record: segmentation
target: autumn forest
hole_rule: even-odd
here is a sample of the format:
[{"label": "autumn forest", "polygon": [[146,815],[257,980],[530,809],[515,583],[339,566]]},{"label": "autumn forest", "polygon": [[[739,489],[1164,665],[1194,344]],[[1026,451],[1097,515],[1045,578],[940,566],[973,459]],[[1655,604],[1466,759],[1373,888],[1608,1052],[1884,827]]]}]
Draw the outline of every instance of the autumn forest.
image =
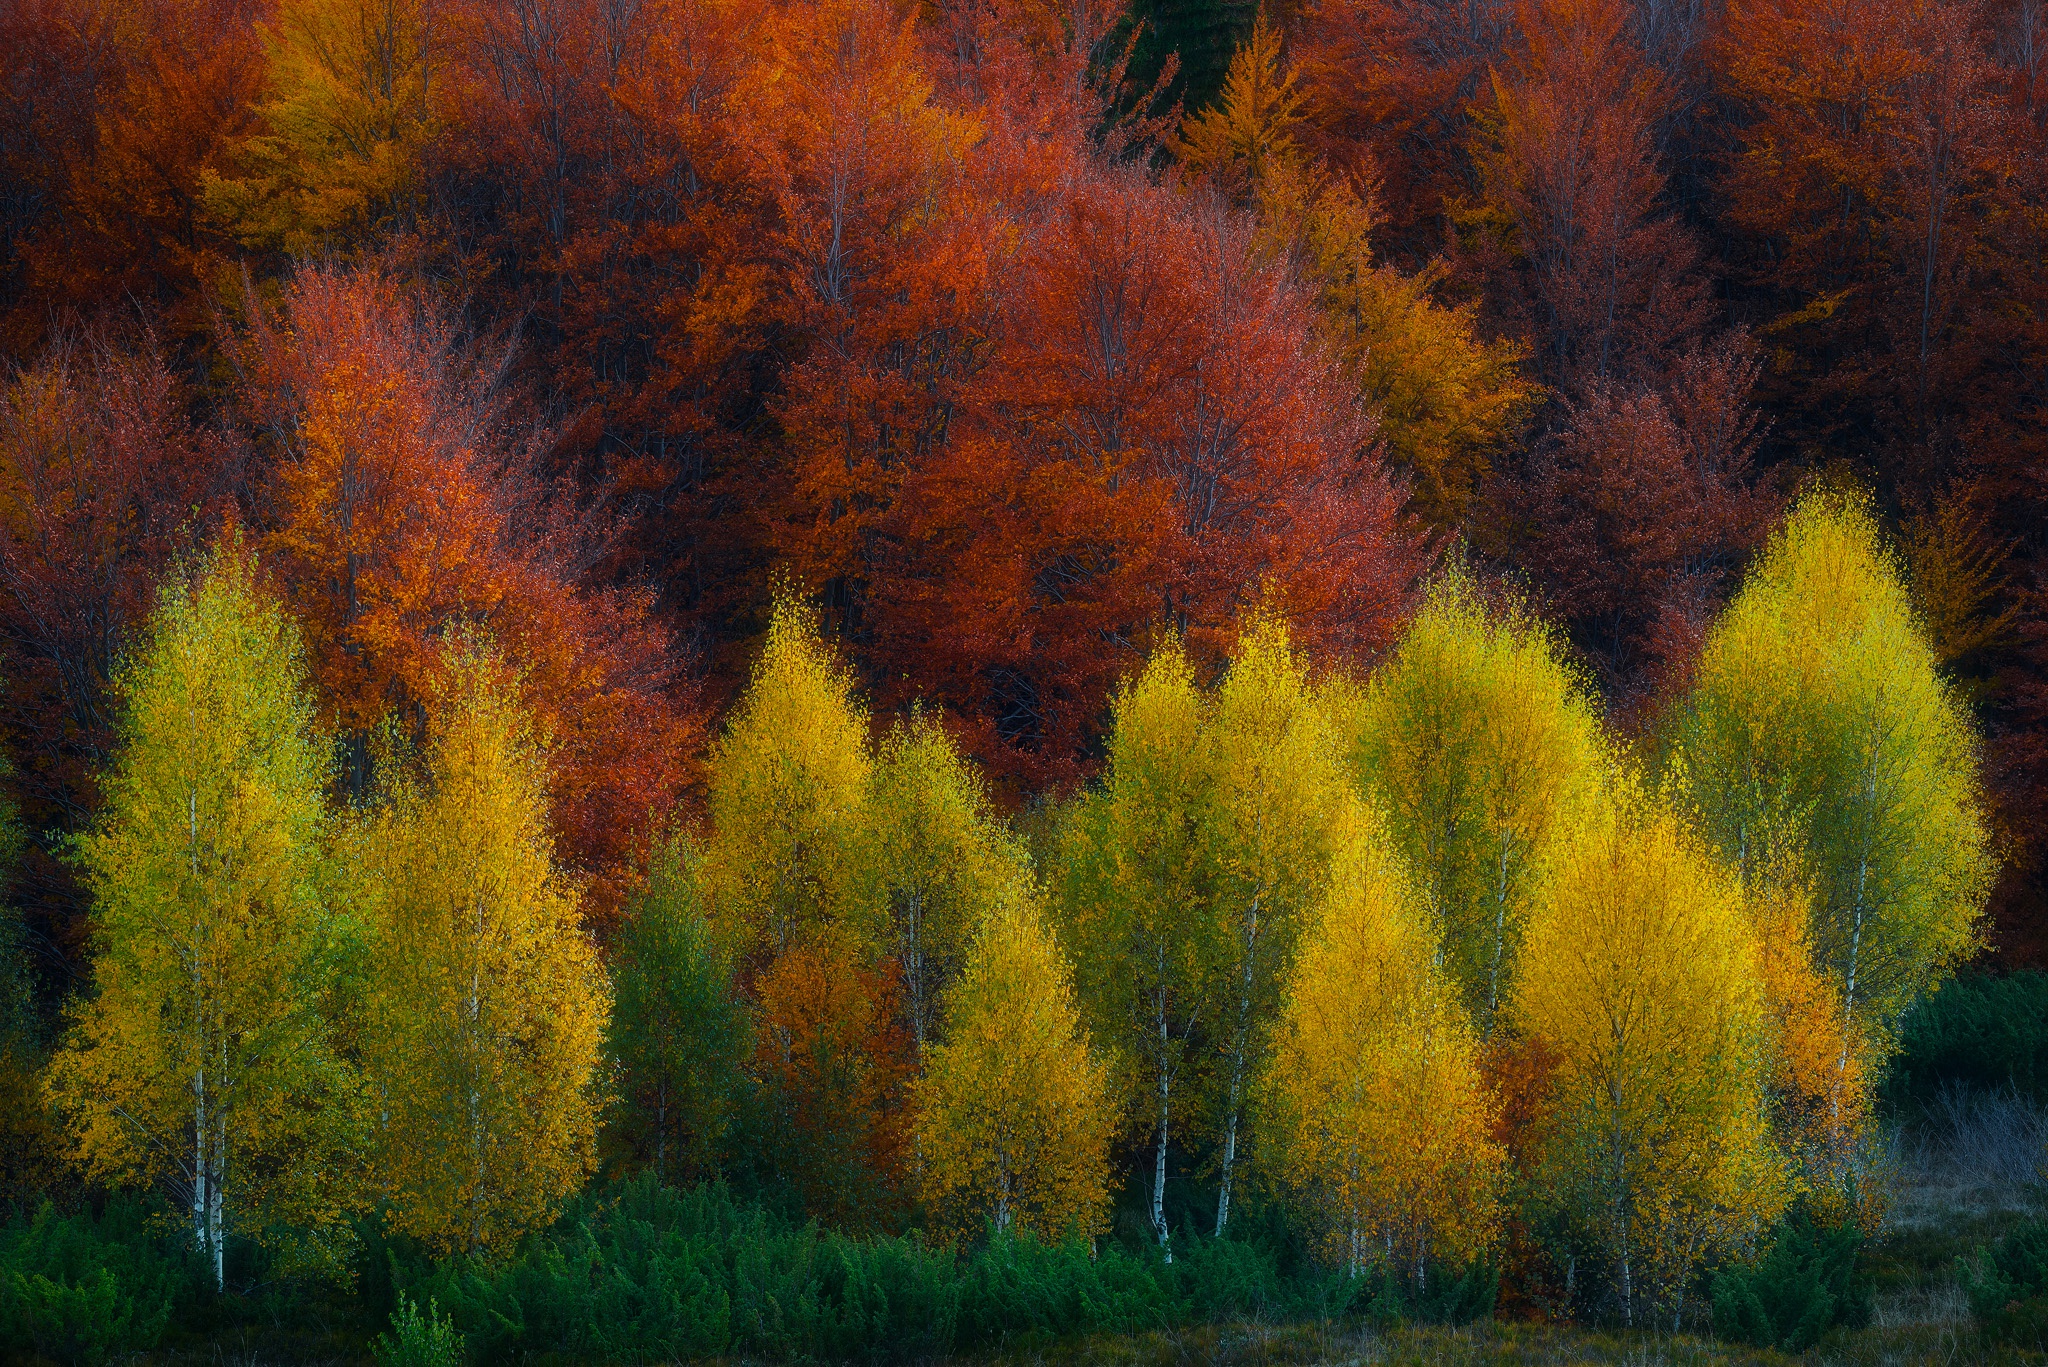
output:
[{"label": "autumn forest", "polygon": [[[0,1338],[64,1362],[318,1319],[265,1351],[427,1365],[541,1352],[588,1360],[921,1358],[1170,1325],[1529,1322],[1704,1335],[1796,1350],[1869,1314],[1857,1282],[1901,1192],[1902,1064],[1945,982],[2034,981],[2048,938],[2048,10],[2010,0],[1038,0],[0,0]],[[1984,1304],[2034,1304],[2013,1271]]]}]

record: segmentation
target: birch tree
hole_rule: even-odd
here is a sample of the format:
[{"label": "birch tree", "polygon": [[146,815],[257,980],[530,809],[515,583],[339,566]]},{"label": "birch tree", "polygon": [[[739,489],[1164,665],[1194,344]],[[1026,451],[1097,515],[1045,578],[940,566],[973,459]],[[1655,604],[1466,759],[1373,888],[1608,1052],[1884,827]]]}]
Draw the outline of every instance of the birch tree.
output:
[{"label": "birch tree", "polygon": [[1165,1193],[1171,1148],[1203,1080],[1198,1033],[1216,1025],[1218,928],[1210,911],[1200,824],[1209,784],[1203,732],[1205,707],[1188,660],[1176,643],[1158,649],[1140,676],[1120,690],[1114,702],[1108,771],[1100,788],[1078,799],[1061,832],[1056,885],[1063,933],[1076,965],[1078,989],[1093,1035],[1115,1049],[1119,1064],[1117,1083],[1132,1116],[1151,1137],[1149,1218],[1156,1240],[1171,1253]]},{"label": "birch tree", "polygon": [[1267,1074],[1261,1150],[1330,1253],[1354,1277],[1374,1265],[1420,1281],[1431,1258],[1462,1259],[1483,1252],[1494,1234],[1505,1155],[1491,1137],[1492,1105],[1477,1067],[1478,1041],[1453,984],[1438,963],[1423,897],[1404,869],[1379,816],[1354,801],[1339,824],[1328,892],[1309,920],[1282,1006]]},{"label": "birch tree", "polygon": [[75,1156],[91,1178],[118,1183],[166,1182],[185,1203],[194,1242],[224,1286],[224,1241],[236,1232],[261,1236],[290,1208],[303,1252],[331,1261],[345,1238],[341,1219],[350,1194],[346,1163],[323,1168],[328,1112],[346,1114],[354,1082],[337,1058],[320,1007],[345,935],[315,892],[328,757],[315,735],[299,635],[258,583],[239,541],[230,539],[186,575],[167,580],[141,647],[118,681],[124,711],[102,819],[79,845],[92,904],[93,984],[49,1073],[52,1096],[69,1118]]},{"label": "birch tree", "polygon": [[1765,1019],[1757,949],[1740,887],[1694,842],[1669,810],[1626,785],[1612,805],[1583,818],[1532,909],[1509,1019],[1557,1060],[1544,1139],[1535,1160],[1535,1186],[1601,1253],[1604,1270],[1621,1318],[1630,1324],[1678,1323],[1685,1287],[1706,1257],[1745,1252],[1791,1195],[1783,1161],[1770,1142],[1764,1110]]},{"label": "birch tree", "polygon": [[1220,1238],[1228,1227],[1247,1088],[1259,1073],[1301,920],[1323,889],[1329,862],[1331,833],[1349,785],[1334,734],[1317,704],[1281,621],[1263,615],[1249,623],[1209,709],[1203,753],[1209,767],[1200,831],[1219,959],[1218,1082],[1221,1104],[1215,1232]]},{"label": "birch tree", "polygon": [[963,975],[947,995],[945,1043],[935,1046],[918,1097],[923,1192],[929,1205],[960,1232],[1028,1230],[1048,1240],[1095,1235],[1104,1229],[1109,1190],[1108,1147],[1116,1121],[1105,1066],[1094,1055],[1074,999],[1070,974],[1034,903],[1019,899],[993,908],[978,928]]},{"label": "birch tree", "polygon": [[897,962],[904,1010],[919,1068],[939,1033],[940,1001],[962,970],[977,924],[999,907],[1016,905],[1031,894],[1031,872],[1023,848],[992,813],[980,776],[959,753],[934,717],[920,712],[893,727],[880,746],[860,820],[849,838],[848,871],[841,888],[849,918],[872,927],[880,946]]},{"label": "birch tree", "polygon": [[1795,510],[1708,639],[1676,726],[1668,771],[1669,785],[1701,830],[1752,886],[1793,881],[1811,901],[1810,943],[1814,964],[1832,984],[1844,1024],[1839,1066],[1846,1074],[1860,1050],[1872,1068],[1883,1063],[1904,1010],[1941,981],[1972,950],[1994,867],[1982,806],[1976,736],[1963,703],[1941,677],[1934,652],[1865,497],[1824,491],[1807,497]]},{"label": "birch tree", "polygon": [[[798,599],[780,596],[752,679],[711,755],[708,768],[711,835],[706,847],[704,871],[713,918],[746,954],[773,956],[841,916],[846,848],[869,790],[873,764],[867,737],[868,716],[855,699],[852,680],[834,661]],[[882,929],[866,918],[846,930],[863,939],[875,939]]]},{"label": "birch tree", "polygon": [[1518,607],[1491,610],[1470,580],[1455,572],[1436,584],[1393,656],[1347,704],[1332,707],[1347,729],[1352,769],[1386,815],[1390,833],[1416,875],[1445,966],[1483,1035],[1489,1034],[1509,984],[1532,889],[1573,815],[1596,794],[1608,763],[1597,711],[1582,681],[1564,661],[1558,638]]},{"label": "birch tree", "polygon": [[548,827],[543,754],[519,700],[517,678],[483,643],[470,639],[450,646],[445,683],[434,701],[423,777],[399,793],[373,839],[382,891],[375,917],[365,1050],[378,1118],[378,1166],[395,1226],[443,1253],[489,1254],[547,1220],[594,1166],[600,1052],[610,990],[581,926],[576,888],[555,865]]}]

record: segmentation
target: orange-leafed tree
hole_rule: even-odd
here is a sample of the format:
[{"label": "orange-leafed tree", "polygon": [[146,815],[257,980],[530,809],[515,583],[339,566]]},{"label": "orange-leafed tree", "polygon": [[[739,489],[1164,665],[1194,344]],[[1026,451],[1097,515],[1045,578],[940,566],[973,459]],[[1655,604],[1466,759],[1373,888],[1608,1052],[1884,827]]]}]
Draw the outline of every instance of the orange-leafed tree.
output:
[{"label": "orange-leafed tree", "polygon": [[1662,203],[1666,177],[1658,155],[1657,123],[1669,113],[1672,95],[1664,78],[1644,59],[1622,0],[1525,0],[1518,13],[1521,41],[1493,75],[1490,97],[1480,105],[1471,146],[1485,192],[1485,205],[1466,217],[1465,230],[1483,264],[1499,314],[1527,337],[1540,378],[1567,393],[1582,393],[1593,383],[1623,378],[1654,379],[1684,343],[1695,339],[1708,320],[1698,244]]},{"label": "orange-leafed tree", "polygon": [[578,582],[600,546],[588,513],[538,472],[541,437],[516,429],[485,351],[462,344],[447,319],[406,299],[395,280],[320,267],[297,274],[276,313],[251,304],[252,327],[240,353],[247,368],[244,401],[271,444],[268,547],[305,631],[325,714],[353,744],[352,786],[366,783],[377,729],[389,717],[404,731],[418,728],[423,701],[445,666],[444,634],[465,625],[485,626],[525,670],[525,693],[548,749],[548,796],[563,861],[598,877],[596,913],[603,915],[648,828],[649,814],[671,804],[681,789],[696,728],[679,695],[668,644],[636,593]]},{"label": "orange-leafed tree", "polygon": [[759,1012],[752,1068],[762,1085],[768,1143],[761,1149],[761,1162],[790,1187],[808,1214],[841,1228],[886,1229],[900,1215],[909,1192],[910,1085],[916,1069],[913,1042],[900,1020],[899,983],[892,964],[863,969],[858,946],[824,937],[786,950],[753,983]]}]

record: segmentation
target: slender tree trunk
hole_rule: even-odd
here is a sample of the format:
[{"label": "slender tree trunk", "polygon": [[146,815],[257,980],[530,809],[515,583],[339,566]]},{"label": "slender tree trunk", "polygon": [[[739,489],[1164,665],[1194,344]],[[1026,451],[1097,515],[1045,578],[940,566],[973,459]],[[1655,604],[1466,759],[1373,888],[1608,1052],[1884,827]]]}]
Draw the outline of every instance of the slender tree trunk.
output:
[{"label": "slender tree trunk", "polygon": [[1215,1234],[1220,1239],[1227,1229],[1232,1192],[1243,1086],[1250,1042],[1252,1003],[1260,922],[1261,893],[1252,897],[1244,935],[1242,972],[1236,1026],[1234,1032]]},{"label": "slender tree trunk", "polygon": [[1171,1262],[1170,1232],[1164,1214],[1164,1196],[1170,1128],[1171,1071],[1166,999],[1163,977],[1164,952],[1162,947],[1162,980],[1156,992],[1156,1013],[1159,1053],[1157,1076],[1158,1112],[1158,1131],[1151,1200],[1151,1221],[1160,1246],[1166,1250],[1166,1261]]}]

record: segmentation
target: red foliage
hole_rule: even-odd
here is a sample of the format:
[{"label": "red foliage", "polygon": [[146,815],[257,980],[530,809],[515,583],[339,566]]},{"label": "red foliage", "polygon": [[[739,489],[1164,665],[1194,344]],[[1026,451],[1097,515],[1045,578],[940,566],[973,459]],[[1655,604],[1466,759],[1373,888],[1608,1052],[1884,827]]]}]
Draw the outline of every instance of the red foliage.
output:
[{"label": "red foliage", "polygon": [[[120,653],[152,607],[156,583],[176,555],[202,541],[234,490],[240,467],[238,446],[220,434],[195,429],[185,418],[178,389],[149,338],[131,347],[90,336],[59,338],[31,368],[10,376],[0,394],[0,679],[0,714],[14,771],[11,783],[30,828],[58,837],[84,829],[97,805],[96,772],[108,759],[114,721],[110,681]],[[19,884],[38,930],[57,953],[69,957],[82,947],[83,911],[60,853],[37,841],[28,852]]]},{"label": "red foliage", "polygon": [[1666,178],[1658,157],[1657,123],[1670,109],[1671,93],[1665,79],[1648,64],[1630,30],[1625,0],[1526,0],[1519,12],[1522,41],[1495,81],[1475,152],[1490,204],[1501,217],[1499,242],[1486,235],[1484,258],[1501,313],[1530,340],[1540,377],[1571,396],[1615,380],[1654,381],[1677,352],[1700,335],[1710,318],[1697,244],[1661,203]]},{"label": "red foliage", "polygon": [[1628,708],[1659,687],[1682,683],[1733,569],[1762,537],[1777,509],[1773,499],[1755,490],[1751,462],[1757,445],[1758,419],[1749,399],[1761,362],[1748,338],[1737,333],[1711,348],[1678,357],[1666,393],[1601,386],[1571,408],[1566,428],[1534,458],[1523,512],[1530,531],[1522,558],[1577,630],[1578,639],[1600,662],[1613,699]]},{"label": "red foliage", "polygon": [[442,664],[442,641],[449,628],[470,623],[488,631],[523,672],[527,698],[551,747],[550,798],[563,856],[597,876],[600,913],[609,907],[640,852],[640,843],[681,791],[700,733],[679,692],[666,636],[648,618],[645,594],[585,586],[581,575],[603,553],[603,522],[538,473],[543,437],[512,422],[496,383],[501,369],[479,345],[462,343],[444,317],[405,298],[394,283],[374,274],[310,268],[296,275],[275,317],[251,300],[253,324],[243,349],[249,414],[267,434],[275,456],[267,500],[267,555],[304,627],[325,713],[340,731],[361,741],[388,715],[415,724]]}]

